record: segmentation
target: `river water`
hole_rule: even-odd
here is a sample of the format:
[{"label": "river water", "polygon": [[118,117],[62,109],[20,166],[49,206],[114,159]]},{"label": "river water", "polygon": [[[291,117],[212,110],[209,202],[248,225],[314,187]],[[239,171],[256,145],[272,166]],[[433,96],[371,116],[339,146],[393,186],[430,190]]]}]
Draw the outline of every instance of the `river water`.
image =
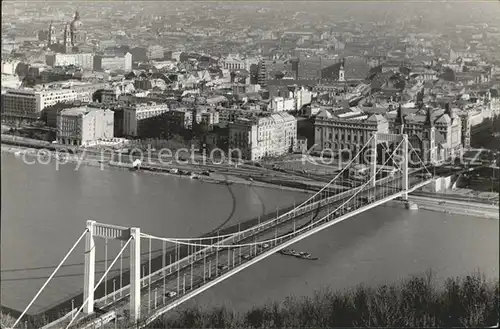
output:
[{"label": "river water", "polygon": [[[307,195],[303,193],[235,185],[223,186],[174,177],[91,167],[81,167],[75,172],[75,165],[67,164],[58,170],[52,165],[28,165],[8,154],[2,154],[1,167],[2,172],[1,299],[3,306],[22,310],[35,294],[67,251],[84,230],[86,220],[91,219],[110,224],[140,227],[143,232],[166,237],[178,237],[195,236],[257,216],[305,199]],[[279,255],[272,256],[198,296],[186,305],[223,305],[240,310],[291,295],[310,295],[316,290],[326,286],[338,289],[350,288],[360,283],[371,284],[397,281],[432,269],[438,279],[465,274],[480,270],[490,278],[499,278],[499,221],[423,211],[413,212],[402,209],[382,206],[343,222],[297,243],[295,249],[309,252],[320,259],[316,261],[306,261]],[[83,242],[52,281],[28,313],[35,313],[81,292],[83,285]],[[98,271],[103,272],[105,254],[103,243],[97,242]],[[109,242],[107,258],[112,259],[119,249],[119,244]],[[153,244],[152,251],[161,248],[161,244]],[[143,242],[143,251],[149,247]]]}]

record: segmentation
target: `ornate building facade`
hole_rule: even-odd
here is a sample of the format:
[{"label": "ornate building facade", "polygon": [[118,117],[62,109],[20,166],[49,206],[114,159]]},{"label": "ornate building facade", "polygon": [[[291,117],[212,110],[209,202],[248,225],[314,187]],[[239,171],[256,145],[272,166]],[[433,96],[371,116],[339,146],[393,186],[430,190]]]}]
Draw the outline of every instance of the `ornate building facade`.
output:
[{"label": "ornate building facade", "polygon": [[73,20],[64,24],[62,35],[63,36],[59,35],[59,41],[53,21],[49,26],[48,35],[47,46],[51,49],[57,52],[70,53],[75,52],[79,52],[81,46],[85,45],[86,41],[86,34],[83,29],[83,25],[80,20],[80,16],[78,11],[76,11]]},{"label": "ornate building facade", "polygon": [[462,120],[448,104],[445,110],[441,109],[432,109],[429,107],[425,109],[425,113],[420,113],[403,116],[400,108],[395,116],[389,116],[390,124],[390,130],[400,134],[402,129],[408,135],[411,143],[416,150],[420,150],[422,155],[430,162],[439,162],[459,154],[463,147],[462,128]]},{"label": "ornate building facade", "polygon": [[448,107],[444,110],[436,110],[429,108],[418,114],[404,115],[400,106],[396,113],[374,114],[369,114],[362,111],[343,110],[332,112],[328,110],[321,110],[316,117],[314,124],[315,134],[314,132],[315,141],[314,150],[318,152],[327,151],[349,151],[354,155],[360,150],[374,133],[386,133],[407,134],[412,147],[418,152],[418,156],[412,153],[416,164],[419,156],[424,162],[438,163],[458,155],[462,148],[462,121],[453,110]]},{"label": "ornate building facade", "polygon": [[319,152],[325,150],[337,152],[344,151],[350,151],[356,154],[368,141],[374,133],[389,133],[389,122],[383,115],[377,114],[367,114],[360,112],[337,111],[333,113],[325,109],[319,112],[314,122],[315,134],[314,132],[315,140],[314,151]]}]

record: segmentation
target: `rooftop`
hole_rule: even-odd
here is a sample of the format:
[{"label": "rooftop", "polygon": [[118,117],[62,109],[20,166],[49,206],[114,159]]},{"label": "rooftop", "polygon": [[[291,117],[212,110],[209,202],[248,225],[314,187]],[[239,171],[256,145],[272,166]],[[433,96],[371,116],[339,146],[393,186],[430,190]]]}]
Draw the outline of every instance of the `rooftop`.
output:
[{"label": "rooftop", "polygon": [[75,108],[71,108],[65,109],[60,112],[61,115],[72,116],[82,116],[94,110],[96,110],[96,108],[82,107],[77,107]]}]

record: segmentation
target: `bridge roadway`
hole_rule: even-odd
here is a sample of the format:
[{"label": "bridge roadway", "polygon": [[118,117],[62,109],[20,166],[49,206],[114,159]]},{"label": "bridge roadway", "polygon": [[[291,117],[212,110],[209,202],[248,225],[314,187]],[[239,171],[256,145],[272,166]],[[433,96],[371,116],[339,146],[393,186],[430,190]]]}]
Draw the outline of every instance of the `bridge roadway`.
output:
[{"label": "bridge roadway", "polygon": [[[278,239],[278,243],[269,243],[263,246],[248,246],[233,248],[213,248],[196,257],[185,257],[178,262],[166,267],[164,276],[161,270],[152,274],[150,288],[148,278],[142,278],[143,287],[141,289],[141,315],[146,316],[159,309],[169,305],[181,303],[180,298],[236,268],[268,250],[301,234],[301,233]],[[262,229],[231,243],[218,242],[228,245],[236,242],[242,244],[270,240],[293,232],[313,223],[329,214],[352,196],[353,192],[349,193],[343,193],[320,201],[313,207],[304,207],[291,214],[278,223]],[[367,205],[360,197],[371,195],[375,197],[375,202],[391,196],[399,192],[399,188],[393,188],[389,186],[400,186],[401,177],[390,180],[385,179],[387,188],[383,189],[378,185],[374,188],[367,188],[347,203],[343,209],[348,211],[338,211],[331,215],[329,221]],[[103,312],[114,311],[120,320],[129,310],[129,297],[127,293],[125,296],[100,308]],[[422,181],[419,177],[412,175],[409,182],[410,187]],[[170,298],[164,295],[169,292],[175,292],[176,296]],[[88,320],[96,315],[88,317],[82,316]],[[113,299],[108,294],[108,300]],[[96,305],[102,304],[96,301]]]}]

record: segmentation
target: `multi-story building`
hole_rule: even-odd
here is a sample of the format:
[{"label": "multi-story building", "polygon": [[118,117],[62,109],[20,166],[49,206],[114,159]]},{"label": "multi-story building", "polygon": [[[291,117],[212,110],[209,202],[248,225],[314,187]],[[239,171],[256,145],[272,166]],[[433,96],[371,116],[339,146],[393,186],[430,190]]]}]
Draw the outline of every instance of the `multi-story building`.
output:
[{"label": "multi-story building", "polygon": [[284,112],[293,111],[296,109],[295,103],[295,100],[292,98],[276,97],[272,99],[270,104],[270,108],[272,112],[279,112],[286,111]]},{"label": "multi-story building", "polygon": [[212,129],[214,125],[218,125],[219,123],[219,112],[212,110],[208,110],[210,111],[202,112],[201,115],[201,122],[205,124],[210,128],[208,129]]},{"label": "multi-story building", "polygon": [[94,67],[94,55],[91,53],[71,53],[67,54],[59,53],[52,54],[46,55],[46,64],[53,67],[58,66],[67,66],[72,65],[88,70],[92,70]]},{"label": "multi-story building", "polygon": [[156,45],[154,45],[147,48],[146,55],[149,60],[156,59],[163,59],[164,55],[164,49],[162,46]]},{"label": "multi-story building", "polygon": [[[193,126],[193,110],[186,108],[177,108],[173,109],[166,114],[166,120],[169,126],[175,129],[186,129],[190,130]],[[201,113],[197,113],[195,119],[198,124],[201,120]]]},{"label": "multi-story building", "polygon": [[119,89],[115,88],[109,88],[101,90],[100,90],[98,94],[101,98],[97,100],[101,102],[102,103],[113,103],[117,102],[119,97],[121,93],[120,93]]},{"label": "multi-story building", "polygon": [[123,109],[123,132],[125,136],[142,137],[143,133],[143,127],[142,127],[147,120],[148,119],[159,116],[168,112],[169,108],[167,104],[138,104],[133,107],[127,107]]},{"label": "multi-story building", "polygon": [[301,89],[297,88],[294,93],[295,105],[295,109],[298,110],[302,109],[302,107],[311,103],[312,99],[312,92],[302,86]]},{"label": "multi-story building", "polygon": [[254,116],[267,114],[259,109],[252,110],[250,109],[245,110],[241,108],[218,108],[217,111],[219,114],[219,127],[228,127],[229,123],[234,122],[238,118],[248,118]]},{"label": "multi-story building", "polygon": [[361,111],[343,110],[332,113],[328,110],[324,109],[317,115],[314,123],[315,133],[315,141],[314,150],[318,152],[327,149],[333,151],[350,151],[354,154],[360,151],[374,133],[404,133],[408,135],[411,144],[415,150],[421,152],[421,158],[425,161],[438,162],[458,154],[462,147],[462,121],[453,111],[448,110],[444,111],[440,110],[434,111],[429,108],[422,114],[414,114],[404,115],[400,106],[397,111],[381,114],[374,113],[370,114]]},{"label": "multi-story building", "polygon": [[282,112],[265,117],[243,118],[239,118],[229,124],[229,147],[231,153],[239,152],[244,159],[255,161],[268,156],[277,156],[285,154],[292,151],[297,139],[297,121],[292,115]]},{"label": "multi-story building", "polygon": [[319,152],[325,149],[333,151],[340,151],[342,150],[354,152],[354,154],[360,150],[371,137],[375,133],[389,133],[389,122],[382,114],[366,114],[362,112],[355,112],[348,110],[342,110],[332,113],[328,109],[323,109],[318,113],[314,122],[315,138],[314,150]]},{"label": "multi-story building", "polygon": [[240,58],[239,55],[234,55],[230,54],[226,57],[221,60],[221,65],[223,69],[227,69],[232,71],[236,70],[247,69],[247,66],[245,62],[245,59]]},{"label": "multi-story building", "polygon": [[260,86],[264,88],[267,87],[268,61],[264,60],[262,60],[258,63],[257,76],[257,82]]},{"label": "multi-story building", "polygon": [[1,71],[2,75],[16,75],[16,69],[20,62],[21,61],[13,60],[7,60],[1,62]]},{"label": "multi-story building", "polygon": [[17,89],[21,86],[22,82],[17,75],[13,75],[1,74],[1,81],[2,91],[4,88],[8,88]]},{"label": "multi-story building", "polygon": [[83,84],[67,88],[33,89],[30,88],[14,90],[8,90],[2,97],[2,115],[4,120],[26,120],[30,121],[39,119],[44,108],[60,103],[64,103],[77,101],[86,102],[91,102],[93,93],[97,90],[102,88],[107,84]]},{"label": "multi-story building", "polygon": [[222,127],[228,127],[229,123],[234,121],[241,113],[242,111],[241,109],[227,108],[220,108],[216,110],[219,114],[219,126]]},{"label": "multi-story building", "polygon": [[132,62],[133,60],[132,55],[129,51],[123,56],[94,56],[94,70],[98,71],[107,70],[117,70],[132,71]]},{"label": "multi-story building", "polygon": [[71,108],[62,110],[57,117],[57,142],[62,144],[84,146],[94,145],[97,141],[102,140],[110,139],[114,137],[113,124],[114,116],[113,111],[105,109],[100,109],[85,107],[80,107],[76,108]]},{"label": "multi-story building", "polygon": [[221,60],[221,65],[223,69],[226,69],[231,71],[240,70],[245,70],[249,71],[252,64],[257,64],[258,62],[255,58],[251,59],[247,58],[242,58],[238,55],[234,55],[230,54],[228,56],[222,59]]},{"label": "multi-story building", "polygon": [[[439,109],[435,110],[429,109],[430,114],[410,114],[404,116],[404,131],[409,137],[416,136],[421,139],[425,139],[425,134],[431,124],[435,131],[435,143],[438,148],[438,158],[447,158],[461,151],[464,140],[462,137],[462,120],[455,111],[448,106],[446,110]],[[397,116],[393,114],[388,114],[389,124],[391,131],[396,131],[399,124],[397,121]]]}]

